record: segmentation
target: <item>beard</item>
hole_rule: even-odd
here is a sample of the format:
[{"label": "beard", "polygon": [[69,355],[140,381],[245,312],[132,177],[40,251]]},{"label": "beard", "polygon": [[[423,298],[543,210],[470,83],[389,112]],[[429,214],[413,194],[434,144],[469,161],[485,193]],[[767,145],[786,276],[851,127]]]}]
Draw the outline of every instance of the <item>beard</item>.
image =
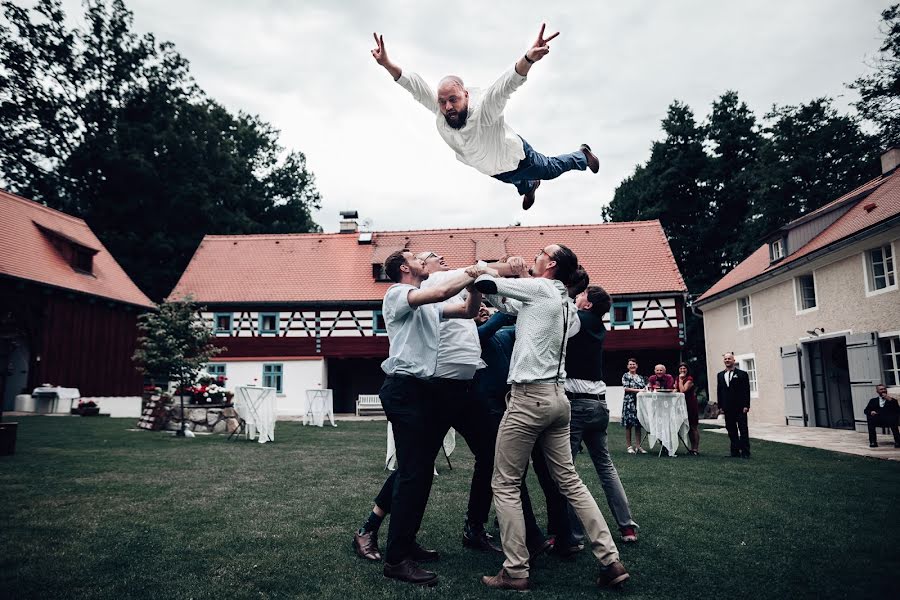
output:
[{"label": "beard", "polygon": [[[452,128],[456,129],[460,129],[465,126],[467,120],[468,112],[467,108],[458,112],[454,111],[454,112],[445,114],[445,119],[448,125]],[[451,121],[451,113],[455,117]]]}]

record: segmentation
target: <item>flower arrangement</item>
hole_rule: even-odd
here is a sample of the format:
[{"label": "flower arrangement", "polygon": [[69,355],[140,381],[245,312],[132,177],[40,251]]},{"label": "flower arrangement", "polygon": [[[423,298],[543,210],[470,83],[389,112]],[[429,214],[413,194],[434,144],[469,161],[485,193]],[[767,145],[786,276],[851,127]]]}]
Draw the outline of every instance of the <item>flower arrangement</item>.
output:
[{"label": "flower arrangement", "polygon": [[230,403],[233,397],[233,393],[225,388],[226,377],[222,375],[216,376],[211,375],[205,372],[200,372],[196,383],[176,390],[175,395],[181,395],[190,396],[190,404],[225,404]]},{"label": "flower arrangement", "polygon": [[80,399],[76,408],[73,408],[71,412],[82,416],[95,416],[99,414],[99,406],[94,400],[86,400]]}]

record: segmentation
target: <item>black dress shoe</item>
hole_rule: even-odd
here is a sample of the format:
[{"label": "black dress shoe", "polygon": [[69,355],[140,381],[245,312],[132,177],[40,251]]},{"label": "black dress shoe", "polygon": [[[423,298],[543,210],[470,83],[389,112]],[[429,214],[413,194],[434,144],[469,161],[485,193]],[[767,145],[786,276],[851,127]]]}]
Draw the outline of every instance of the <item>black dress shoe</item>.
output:
[{"label": "black dress shoe", "polygon": [[439,560],[440,556],[438,551],[425,548],[415,542],[409,557],[412,561],[419,562],[433,562]]},{"label": "black dress shoe", "polygon": [[466,528],[463,535],[463,545],[468,548],[484,551],[503,553],[502,548],[493,542],[493,537],[483,529],[474,529]]},{"label": "black dress shoe", "polygon": [[369,532],[362,532],[358,531],[354,533],[353,546],[358,556],[367,560],[378,561],[382,559],[378,545],[377,531]]},{"label": "black dress shoe", "polygon": [[741,456],[741,458],[745,459],[749,459],[751,458],[751,454],[749,453],[743,453]]},{"label": "black dress shoe", "polygon": [[580,149],[584,154],[587,160],[588,167],[594,174],[598,173],[599,169],[599,160],[596,155],[592,152],[590,147],[586,144],[581,144]]},{"label": "black dress shoe", "polygon": [[533,188],[527,193],[523,197],[523,201],[522,206],[523,210],[527,210],[534,204],[535,200],[536,191],[541,184],[541,180],[536,180]]},{"label": "black dress shoe", "polygon": [[869,445],[870,448],[876,448],[878,447],[878,443],[876,442],[871,442]]},{"label": "black dress shoe", "polygon": [[412,560],[407,559],[395,565],[385,563],[383,570],[383,576],[416,585],[429,586],[435,586],[438,582],[438,577],[436,573],[422,569]]}]

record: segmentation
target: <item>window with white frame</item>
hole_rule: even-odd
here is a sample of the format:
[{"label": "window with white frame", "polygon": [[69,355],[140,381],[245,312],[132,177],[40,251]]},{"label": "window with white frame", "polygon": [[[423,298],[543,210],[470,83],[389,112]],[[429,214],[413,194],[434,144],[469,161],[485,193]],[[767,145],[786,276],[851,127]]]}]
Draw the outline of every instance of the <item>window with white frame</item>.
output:
[{"label": "window with white frame", "polygon": [[748,373],[749,384],[751,395],[756,398],[758,394],[757,377],[757,371],[755,361],[755,355],[743,355],[735,357],[737,367]]},{"label": "window with white frame", "polygon": [[885,386],[896,386],[900,385],[900,336],[893,336],[879,339],[879,344],[882,361],[882,365]]},{"label": "window with white frame", "polygon": [[770,263],[784,258],[785,254],[785,246],[784,239],[780,238],[770,243]]},{"label": "window with white frame", "polygon": [[871,293],[883,290],[893,289],[897,288],[895,264],[891,243],[886,245],[868,250],[865,254],[866,260],[867,292]]},{"label": "window with white frame", "polygon": [[749,296],[738,298],[737,302],[739,329],[743,329],[752,326],[751,302]]},{"label": "window with white frame", "polygon": [[795,278],[795,290],[797,305],[797,311],[801,312],[817,308],[817,301],[814,275],[810,273]]}]

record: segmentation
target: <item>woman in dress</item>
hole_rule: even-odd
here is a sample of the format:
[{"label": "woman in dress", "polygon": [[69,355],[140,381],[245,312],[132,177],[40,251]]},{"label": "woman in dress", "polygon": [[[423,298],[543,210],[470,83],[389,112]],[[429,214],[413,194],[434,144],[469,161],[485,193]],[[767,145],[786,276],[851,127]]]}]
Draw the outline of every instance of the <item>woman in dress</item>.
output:
[{"label": "woman in dress", "polygon": [[689,432],[688,434],[691,447],[688,454],[695,455],[699,455],[699,428],[698,424],[699,414],[695,385],[687,364],[682,362],[678,368],[678,376],[675,382],[675,390],[684,394],[686,403],[689,425]]},{"label": "woman in dress", "polygon": [[[647,384],[646,379],[637,373],[638,363],[633,357],[627,360],[627,371],[622,378],[622,384],[624,388],[624,394],[622,414],[622,424],[626,429],[626,436],[627,450],[628,454],[646,453],[641,444],[641,425],[637,415],[637,393],[643,391]],[[634,444],[632,444],[632,427],[635,431]]]}]

